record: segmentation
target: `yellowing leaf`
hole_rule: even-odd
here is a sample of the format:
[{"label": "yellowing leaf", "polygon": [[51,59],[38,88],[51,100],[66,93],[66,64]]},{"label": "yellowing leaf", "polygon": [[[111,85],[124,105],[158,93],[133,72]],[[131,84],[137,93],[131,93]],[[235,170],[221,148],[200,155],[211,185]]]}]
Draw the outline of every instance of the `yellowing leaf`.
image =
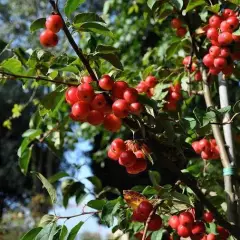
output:
[{"label": "yellowing leaf", "polygon": [[124,198],[129,207],[131,207],[134,211],[137,208],[142,201],[147,200],[147,198],[141,194],[137,192],[129,190],[124,190],[123,192]]}]

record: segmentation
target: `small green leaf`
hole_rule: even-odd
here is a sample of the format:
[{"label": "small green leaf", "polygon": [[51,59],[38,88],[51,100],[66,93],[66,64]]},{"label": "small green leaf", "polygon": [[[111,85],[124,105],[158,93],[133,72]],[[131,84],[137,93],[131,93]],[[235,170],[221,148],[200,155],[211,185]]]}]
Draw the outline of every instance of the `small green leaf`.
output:
[{"label": "small green leaf", "polygon": [[181,10],[183,6],[183,0],[170,0],[171,3],[179,10]]},{"label": "small green leaf", "polygon": [[56,191],[52,185],[41,173],[35,172],[30,172],[39,178],[42,183],[44,188],[46,188],[46,189],[49,194],[53,204],[56,203],[57,197]]},{"label": "small green leaf", "polygon": [[21,155],[19,159],[19,165],[22,173],[25,175],[27,174],[28,170],[29,163],[32,155],[32,147],[28,147],[30,148],[26,148],[24,152]]},{"label": "small green leaf", "polygon": [[186,9],[185,10],[186,13],[192,10],[193,9],[194,9],[199,6],[202,5],[206,5],[206,4],[205,0],[190,0],[188,4]]},{"label": "small green leaf", "polygon": [[33,32],[42,28],[46,28],[45,27],[46,18],[41,18],[36,20],[31,24],[30,29],[30,31]]},{"label": "small green leaf", "polygon": [[67,0],[64,8],[64,11],[67,17],[71,17],[70,16],[79,6],[85,2],[85,0]]},{"label": "small green leaf", "polygon": [[22,136],[23,137],[27,137],[33,139],[34,139],[39,136],[41,135],[42,131],[41,129],[29,129],[23,133]]},{"label": "small green leaf", "polygon": [[80,229],[84,223],[85,222],[80,222],[73,228],[71,229],[73,230],[71,230],[67,239],[68,240],[75,240],[78,233]]},{"label": "small green leaf", "polygon": [[217,225],[214,223],[209,223],[210,231],[212,233],[217,235],[218,234],[217,231]]},{"label": "small green leaf", "polygon": [[74,20],[74,24],[76,24],[88,22],[100,22],[105,23],[103,19],[98,15],[97,14],[92,12],[87,12],[89,13],[81,13],[75,16]]},{"label": "small green leaf", "polygon": [[233,33],[233,35],[240,36],[240,27],[238,30]]},{"label": "small green leaf", "polygon": [[32,229],[23,236],[22,236],[20,240],[31,240],[35,239],[35,238],[39,233],[42,229],[41,227],[36,227],[38,228],[34,228]]},{"label": "small green leaf", "polygon": [[158,0],[148,0],[147,3],[150,9],[152,9],[154,5]]},{"label": "small green leaf", "polygon": [[53,222],[54,222],[54,219],[56,222],[56,219],[54,215],[44,215],[41,219],[39,225],[39,227],[44,227],[49,224]]},{"label": "small green leaf", "polygon": [[53,183],[64,177],[69,177],[69,174],[65,172],[59,172],[49,178],[48,181],[51,183]]},{"label": "small green leaf", "polygon": [[210,6],[207,8],[208,10],[217,14],[219,13],[220,9],[220,4],[217,4]]},{"label": "small green leaf", "polygon": [[92,200],[88,202],[87,205],[88,207],[98,210],[102,210],[103,206],[107,203],[106,202],[105,200]]},{"label": "small green leaf", "polygon": [[107,45],[98,45],[96,48],[96,52],[99,53],[106,53],[104,54],[110,53],[114,53],[119,52],[119,50],[111,46]]},{"label": "small green leaf", "polygon": [[167,231],[164,229],[160,229],[160,230],[153,232],[151,236],[151,240],[162,240],[164,231]]},{"label": "small green leaf", "polygon": [[10,119],[8,119],[3,122],[3,127],[4,127],[10,130],[12,129],[12,123]]},{"label": "small green leaf", "polygon": [[150,179],[154,187],[155,187],[159,186],[161,178],[160,174],[158,173],[160,172],[154,171],[148,171]]},{"label": "small green leaf", "polygon": [[21,116],[21,113],[24,108],[24,106],[20,104],[14,104],[14,107],[12,109],[12,116],[13,118],[17,118]]},{"label": "small green leaf", "polygon": [[175,191],[170,193],[172,194],[171,195],[175,198],[186,204],[191,205],[189,198],[185,195]]},{"label": "small green leaf", "polygon": [[86,178],[93,184],[96,192],[98,192],[102,190],[102,185],[101,181],[98,177],[94,176]]},{"label": "small green leaf", "polygon": [[18,59],[12,58],[10,58],[2,62],[1,66],[4,70],[8,70],[6,71],[16,74],[20,72],[21,72],[22,68],[22,64]]},{"label": "small green leaf", "polygon": [[67,227],[64,225],[63,225],[61,229],[59,240],[65,240],[67,235],[68,231]]},{"label": "small green leaf", "polygon": [[123,66],[119,58],[116,54],[103,54],[99,53],[99,54],[94,55],[97,56],[107,61],[112,64],[115,68],[122,70],[123,70]]},{"label": "small green leaf", "polygon": [[34,240],[53,240],[53,238],[57,231],[57,225],[54,221],[54,223],[51,223],[45,226],[39,233]]},{"label": "small green leaf", "polygon": [[240,0],[227,0],[227,1],[232,3],[236,5],[240,5]]}]

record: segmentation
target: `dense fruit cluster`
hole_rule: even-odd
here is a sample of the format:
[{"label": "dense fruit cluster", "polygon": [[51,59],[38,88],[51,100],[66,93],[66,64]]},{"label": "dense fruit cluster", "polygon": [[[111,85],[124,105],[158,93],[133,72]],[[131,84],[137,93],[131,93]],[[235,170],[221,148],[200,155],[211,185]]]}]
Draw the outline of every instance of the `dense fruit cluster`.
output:
[{"label": "dense fruit cluster", "polygon": [[199,141],[196,141],[192,143],[192,146],[194,150],[197,154],[201,154],[201,158],[207,160],[214,159],[218,159],[220,158],[219,147],[218,147],[215,139],[212,139],[208,140],[204,138]]},{"label": "dense fruit cluster", "polygon": [[[209,223],[213,222],[214,218],[212,213],[207,211],[203,213],[203,221],[196,220],[194,216],[191,212],[183,212],[178,215],[174,215],[170,217],[168,223],[171,228],[176,231],[177,235],[181,237],[188,238],[186,237],[191,237],[191,239],[198,240],[213,240],[217,239],[217,236],[211,233],[210,234],[206,234],[206,228],[204,222]],[[219,235],[221,240],[225,240],[228,238],[229,234],[225,229],[220,226],[217,226],[217,231]]]},{"label": "dense fruit cluster", "polygon": [[236,35],[235,36],[233,32],[239,27],[238,13],[230,9],[225,9],[221,15],[213,15],[209,20],[209,26],[207,27],[206,34],[212,45],[209,49],[209,53],[203,57],[203,64],[209,68],[209,73],[213,75],[217,75],[221,72],[226,75],[230,75],[233,73],[234,65],[234,60],[240,60],[240,36]]},{"label": "dense fruit cluster", "polygon": [[108,75],[104,75],[98,82],[100,90],[110,91],[108,96],[108,92],[100,93],[96,94],[94,89],[91,84],[93,80],[90,76],[86,76],[82,78],[82,83],[77,87],[70,87],[66,92],[66,101],[72,106],[72,110],[70,116],[74,121],[87,122],[95,126],[103,124],[106,130],[113,132],[117,132],[121,128],[122,122],[122,118],[126,117],[130,114],[138,115],[143,111],[143,107],[138,101],[138,93],[136,89],[129,87],[127,83],[123,81],[118,81],[114,82],[112,78]]},{"label": "dense fruit cluster", "polygon": [[187,31],[187,29],[181,25],[183,25],[183,24],[181,20],[177,18],[173,18],[175,19],[172,19],[171,24],[172,28],[176,29],[176,35],[179,37],[184,37],[186,35]]},{"label": "dense fruit cluster", "polygon": [[147,166],[147,160],[145,154],[150,152],[149,151],[148,147],[144,144],[141,145],[141,146],[133,141],[129,140],[124,142],[122,139],[118,138],[112,142],[108,151],[108,157],[113,160],[118,161],[120,165],[126,167],[126,171],[130,174],[137,174],[142,172],[146,170]]},{"label": "dense fruit cluster", "polygon": [[48,17],[45,24],[46,30],[41,33],[40,38],[40,43],[45,47],[55,47],[58,43],[58,37],[56,33],[57,33],[62,29],[64,24],[62,19],[61,16],[55,14],[54,16],[54,14]]},{"label": "dense fruit cluster", "polygon": [[143,93],[147,94],[147,95],[150,99],[154,94],[154,88],[158,82],[157,78],[153,76],[148,76],[145,80],[141,81],[136,87],[136,89],[138,92],[139,93]]},{"label": "dense fruit cluster", "polygon": [[195,81],[201,81],[202,79],[202,75],[198,68],[196,62],[190,58],[192,57],[190,56],[186,56],[183,60],[183,62],[182,62],[185,67],[187,71],[194,72],[195,72],[194,77]]},{"label": "dense fruit cluster", "polygon": [[177,104],[179,100],[180,100],[182,96],[181,93],[181,85],[179,83],[175,83],[177,84],[171,86],[169,89],[169,93],[167,97],[167,103],[165,105],[165,109],[169,111],[175,111],[177,108]]}]

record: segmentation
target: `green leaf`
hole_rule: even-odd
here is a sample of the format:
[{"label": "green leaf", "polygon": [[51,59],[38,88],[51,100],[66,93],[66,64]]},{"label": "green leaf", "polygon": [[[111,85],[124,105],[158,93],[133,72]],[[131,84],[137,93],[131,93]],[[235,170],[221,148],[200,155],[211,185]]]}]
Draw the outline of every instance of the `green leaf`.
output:
[{"label": "green leaf", "polygon": [[240,36],[240,28],[232,34],[235,34],[233,35]]},{"label": "green leaf", "polygon": [[99,54],[94,55],[97,56],[107,61],[112,64],[115,68],[122,70],[123,70],[123,66],[119,58],[116,54],[103,54],[99,53]]},{"label": "green leaf", "polygon": [[79,31],[92,32],[106,36],[113,37],[113,33],[105,26],[102,24],[95,22],[86,22],[88,23],[84,23],[79,26],[80,25],[75,25],[76,29],[77,27]]},{"label": "green leaf", "polygon": [[201,5],[206,5],[206,4],[205,0],[190,0],[188,4],[186,9],[185,10],[186,13],[197,7]]},{"label": "green leaf", "polygon": [[30,31],[33,32],[42,28],[46,28],[45,27],[46,18],[40,18],[36,20],[31,24],[30,29]]},{"label": "green leaf", "polygon": [[64,177],[68,177],[70,175],[68,173],[64,172],[59,172],[49,178],[48,179],[49,182],[52,183],[53,183]]},{"label": "green leaf", "polygon": [[177,199],[186,204],[191,205],[189,198],[187,196],[176,191],[172,192],[171,193],[172,197],[176,198]]},{"label": "green leaf", "polygon": [[145,105],[145,104],[153,108],[153,109],[157,109],[157,105],[156,101],[153,100],[149,98],[145,95],[141,95],[141,93],[138,97],[139,102]]},{"label": "green leaf", "polygon": [[31,240],[35,239],[35,238],[42,229],[41,227],[36,227],[38,228],[34,228],[32,229],[23,236],[22,236],[20,240]]},{"label": "green leaf", "polygon": [[34,139],[42,134],[42,130],[40,129],[29,129],[23,133],[22,136],[23,137],[27,137],[33,139]]},{"label": "green leaf", "polygon": [[160,230],[153,232],[151,236],[151,240],[162,240],[164,231],[167,231],[164,229],[160,229]]},{"label": "green leaf", "polygon": [[12,109],[12,118],[16,118],[20,117],[22,112],[24,108],[25,107],[21,104],[14,104],[14,107]]},{"label": "green leaf", "polygon": [[181,46],[181,41],[175,41],[177,42],[173,42],[169,47],[166,52],[167,59],[169,59],[175,54],[178,52]]},{"label": "green leaf", "polygon": [[91,12],[87,12],[89,13],[81,13],[75,16],[74,20],[74,24],[76,24],[88,22],[100,22],[105,23],[105,22],[100,16],[95,13]]},{"label": "green leaf", "polygon": [[98,210],[102,210],[103,207],[106,203],[106,201],[101,199],[102,200],[92,200],[87,203],[87,206],[94,209]]},{"label": "green leaf", "polygon": [[65,240],[67,235],[68,231],[67,227],[64,225],[63,225],[61,229],[59,240]]},{"label": "green leaf", "polygon": [[154,5],[158,0],[148,0],[147,3],[150,9],[152,9]]},{"label": "green leaf", "polygon": [[218,14],[220,10],[220,4],[217,4],[207,7],[208,10],[214,13]]},{"label": "green leaf", "polygon": [[85,0],[67,0],[64,8],[64,11],[67,17],[71,17],[70,16],[79,6],[85,2]]},{"label": "green leaf", "polygon": [[57,197],[56,191],[52,185],[41,173],[35,172],[30,172],[33,174],[39,178],[39,179],[42,183],[44,188],[46,188],[47,191],[50,196],[51,199],[53,204],[56,203]]},{"label": "green leaf", "polygon": [[28,147],[30,148],[26,148],[24,152],[21,155],[19,159],[19,165],[22,173],[25,175],[27,174],[28,170],[29,163],[32,155],[32,147]]},{"label": "green leaf", "polygon": [[183,6],[183,0],[170,0],[171,3],[179,10],[181,10]]},{"label": "green leaf", "polygon": [[240,5],[240,0],[227,0],[227,1],[232,3],[236,5]]},{"label": "green leaf", "polygon": [[101,181],[98,177],[94,176],[86,178],[94,185],[95,190],[97,193],[101,191],[102,189],[102,185]]},{"label": "green leaf", "polygon": [[154,171],[148,171],[150,179],[154,187],[159,186],[161,178],[160,174],[158,173],[160,172]]},{"label": "green leaf", "polygon": [[209,223],[210,231],[212,233],[217,235],[218,234],[217,231],[217,225],[214,223]]},{"label": "green leaf", "polygon": [[113,47],[108,45],[98,45],[96,48],[96,52],[99,53],[106,53],[104,54],[110,53],[114,53],[119,52],[119,49]]},{"label": "green leaf", "polygon": [[71,230],[67,239],[68,240],[75,240],[78,233],[80,229],[84,223],[85,222],[80,222],[73,228],[71,229],[73,230]]},{"label": "green leaf", "polygon": [[55,223],[51,223],[47,225],[39,232],[39,233],[34,240],[52,240],[57,231],[57,224]]},{"label": "green leaf", "polygon": [[56,217],[53,215],[47,215],[49,214],[45,215],[41,218],[39,225],[39,227],[44,227],[49,224],[53,222],[54,222],[54,219],[56,222]]},{"label": "green leaf", "polygon": [[18,157],[21,157],[23,154],[25,150],[28,146],[30,142],[31,141],[27,138],[25,138],[22,142],[19,148],[17,153]]},{"label": "green leaf", "polygon": [[22,68],[22,66],[21,62],[17,59],[13,58],[10,58],[4,61],[3,62],[1,65],[1,66],[3,69],[8,71],[9,72],[16,74],[20,72],[21,72]]}]

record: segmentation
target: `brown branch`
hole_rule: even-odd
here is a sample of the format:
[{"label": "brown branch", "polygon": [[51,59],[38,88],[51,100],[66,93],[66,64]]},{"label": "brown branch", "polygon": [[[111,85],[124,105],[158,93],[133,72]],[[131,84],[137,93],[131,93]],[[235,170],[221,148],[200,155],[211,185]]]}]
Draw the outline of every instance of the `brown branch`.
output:
[{"label": "brown branch", "polygon": [[240,111],[239,113],[235,113],[230,120],[227,121],[222,123],[214,122],[210,122],[210,124],[222,125],[231,124],[234,120],[236,117],[240,115]]},{"label": "brown branch", "polygon": [[38,81],[45,81],[51,83],[62,84],[70,86],[79,86],[76,84],[68,83],[55,80],[51,80],[42,76],[26,76],[18,74],[14,74],[6,72],[0,70],[0,75],[1,73],[2,77],[7,76],[13,77],[11,78],[7,78],[7,80],[16,80],[18,78],[26,79],[30,79]]},{"label": "brown branch", "polygon": [[80,59],[86,68],[88,72],[93,79],[94,81],[98,81],[98,79],[90,65],[89,61],[88,60],[84,55],[81,48],[79,48],[77,44],[73,38],[68,28],[58,7],[58,2],[54,3],[56,2],[53,0],[49,0],[49,1],[53,8],[57,15],[58,14],[60,16],[63,22],[63,30],[69,42],[73,49]]},{"label": "brown branch", "polygon": [[56,216],[57,219],[68,219],[66,220],[73,218],[85,215],[92,215],[102,212],[100,211],[97,211],[93,212],[83,212],[79,214],[75,215],[67,216]]},{"label": "brown branch", "polygon": [[57,123],[55,127],[46,132],[40,140],[39,138],[39,142],[42,143],[49,135],[57,130],[58,130],[58,129],[60,125],[60,123]]}]

